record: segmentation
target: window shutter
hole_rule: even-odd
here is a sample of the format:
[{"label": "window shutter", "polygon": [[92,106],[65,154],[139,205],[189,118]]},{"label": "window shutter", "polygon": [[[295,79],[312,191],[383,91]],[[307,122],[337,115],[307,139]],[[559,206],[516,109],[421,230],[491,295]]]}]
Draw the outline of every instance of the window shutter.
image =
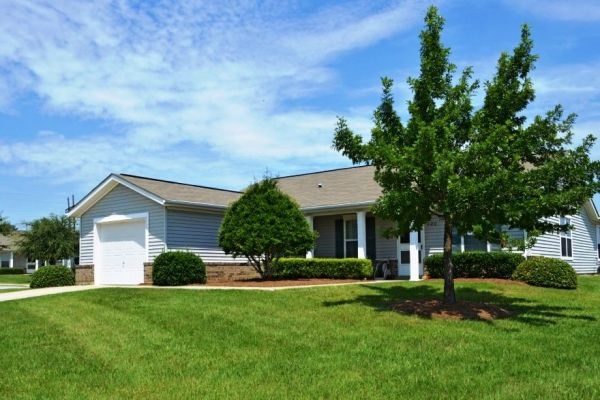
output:
[{"label": "window shutter", "polygon": [[335,220],[335,254],[336,258],[344,258],[344,223],[343,219]]},{"label": "window shutter", "polygon": [[366,217],[366,255],[368,259],[375,260],[376,258],[376,239],[375,218],[373,217]]}]

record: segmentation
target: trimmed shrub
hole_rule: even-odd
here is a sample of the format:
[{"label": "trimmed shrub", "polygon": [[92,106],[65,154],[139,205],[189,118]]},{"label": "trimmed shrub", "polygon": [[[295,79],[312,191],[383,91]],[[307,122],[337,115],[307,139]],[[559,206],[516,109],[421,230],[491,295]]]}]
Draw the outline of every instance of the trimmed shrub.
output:
[{"label": "trimmed shrub", "polygon": [[514,280],[522,281],[534,286],[549,287],[567,289],[575,289],[577,286],[577,275],[573,268],[566,261],[558,259],[543,257],[530,257],[518,266],[512,276]]},{"label": "trimmed shrub", "polygon": [[0,268],[0,275],[15,275],[24,274],[25,272],[25,270],[21,268]]},{"label": "trimmed shrub", "polygon": [[206,269],[204,263],[201,258],[190,252],[180,251],[164,252],[156,257],[153,264],[152,276],[154,285],[163,286],[178,286],[196,283],[206,283]]},{"label": "trimmed shrub", "polygon": [[368,259],[346,258],[342,259],[326,258],[281,258],[273,263],[273,278],[278,279],[320,278],[339,279],[359,279],[372,278],[373,272],[372,262]]},{"label": "trimmed shrub", "polygon": [[50,266],[46,266],[42,267],[33,273],[31,277],[30,288],[58,287],[61,286],[71,286],[75,285],[75,276],[71,269],[67,267],[59,265],[54,265]]},{"label": "trimmed shrub", "polygon": [[[501,251],[493,252],[486,252],[477,251],[453,254],[454,278],[491,278],[510,279],[517,266],[524,261],[524,257],[520,253],[505,252]],[[428,256],[424,261],[425,269],[432,278],[443,278],[443,253]]]}]

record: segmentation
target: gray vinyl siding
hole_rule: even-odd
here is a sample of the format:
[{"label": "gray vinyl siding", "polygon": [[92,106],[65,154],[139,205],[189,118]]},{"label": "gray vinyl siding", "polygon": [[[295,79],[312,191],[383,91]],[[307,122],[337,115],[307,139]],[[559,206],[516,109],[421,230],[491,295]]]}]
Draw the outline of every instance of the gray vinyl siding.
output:
[{"label": "gray vinyl siding", "polygon": [[437,253],[443,253],[444,221],[440,218],[434,217],[424,226],[424,241],[425,257]]},{"label": "gray vinyl siding", "polygon": [[376,258],[380,260],[385,259],[397,259],[397,238],[387,239],[382,236],[382,231],[387,228],[393,227],[393,223],[389,221],[376,218],[375,226],[376,234]]},{"label": "gray vinyl siding", "polygon": [[[571,216],[571,224],[575,227],[572,231],[572,246],[573,258],[564,260],[570,263],[577,273],[595,273],[597,269],[596,228],[583,208],[577,215]],[[530,255],[538,255],[556,258],[561,258],[561,252],[560,235],[555,233],[548,233],[538,237],[535,245],[529,252]],[[548,220],[554,222],[559,222],[559,217],[553,217]]]},{"label": "gray vinyl siding", "polygon": [[318,216],[313,218],[313,229],[318,232],[318,237],[315,243],[314,256],[318,258],[333,258],[336,256],[335,241],[335,220],[341,218],[341,216]]},{"label": "gray vinyl siding", "polygon": [[235,259],[231,256],[226,254],[218,245],[218,232],[223,218],[223,214],[216,214],[173,210],[167,209],[167,248],[170,250],[189,250],[201,257],[204,262],[211,263],[222,263],[246,261],[245,258],[241,259]]},{"label": "gray vinyl siding", "polygon": [[[561,258],[560,236],[556,234],[551,233],[547,233],[537,237],[535,245],[528,251],[528,255],[536,255],[555,258]],[[558,223],[559,219],[558,217],[552,217],[545,219],[550,222]]]},{"label": "gray vinyl siding", "polygon": [[80,221],[80,265],[93,264],[93,237],[94,219],[101,218],[116,214],[121,215],[139,213],[148,213],[148,230],[149,228],[148,249],[149,261],[151,261],[165,249],[164,236],[164,208],[159,204],[119,184],[81,216]]}]

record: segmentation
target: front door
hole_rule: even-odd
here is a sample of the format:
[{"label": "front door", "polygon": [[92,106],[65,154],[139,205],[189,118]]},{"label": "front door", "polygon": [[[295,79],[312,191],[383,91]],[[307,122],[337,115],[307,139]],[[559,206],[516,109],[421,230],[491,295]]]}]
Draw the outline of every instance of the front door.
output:
[{"label": "front door", "polygon": [[[410,276],[411,252],[410,232],[408,232],[398,237],[398,276],[402,276],[405,277]],[[413,254],[416,254],[416,261],[419,266],[419,275],[423,275],[422,254],[422,236],[421,231],[417,231],[417,243],[415,243],[416,248]]]}]

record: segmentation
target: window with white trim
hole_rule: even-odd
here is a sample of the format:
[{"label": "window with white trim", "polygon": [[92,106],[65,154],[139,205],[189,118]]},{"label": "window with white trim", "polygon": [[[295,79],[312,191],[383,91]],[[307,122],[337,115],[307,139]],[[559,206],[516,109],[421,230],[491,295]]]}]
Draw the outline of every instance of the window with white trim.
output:
[{"label": "window with white trim", "polygon": [[[569,230],[565,232],[560,232],[561,256],[561,257],[566,258],[573,258],[572,243],[572,232],[573,231]],[[560,217],[560,225],[571,225],[571,219],[566,217]]]},{"label": "window with white trim", "polygon": [[345,219],[344,223],[345,257],[350,258],[354,258],[358,257],[358,238],[357,219]]}]

